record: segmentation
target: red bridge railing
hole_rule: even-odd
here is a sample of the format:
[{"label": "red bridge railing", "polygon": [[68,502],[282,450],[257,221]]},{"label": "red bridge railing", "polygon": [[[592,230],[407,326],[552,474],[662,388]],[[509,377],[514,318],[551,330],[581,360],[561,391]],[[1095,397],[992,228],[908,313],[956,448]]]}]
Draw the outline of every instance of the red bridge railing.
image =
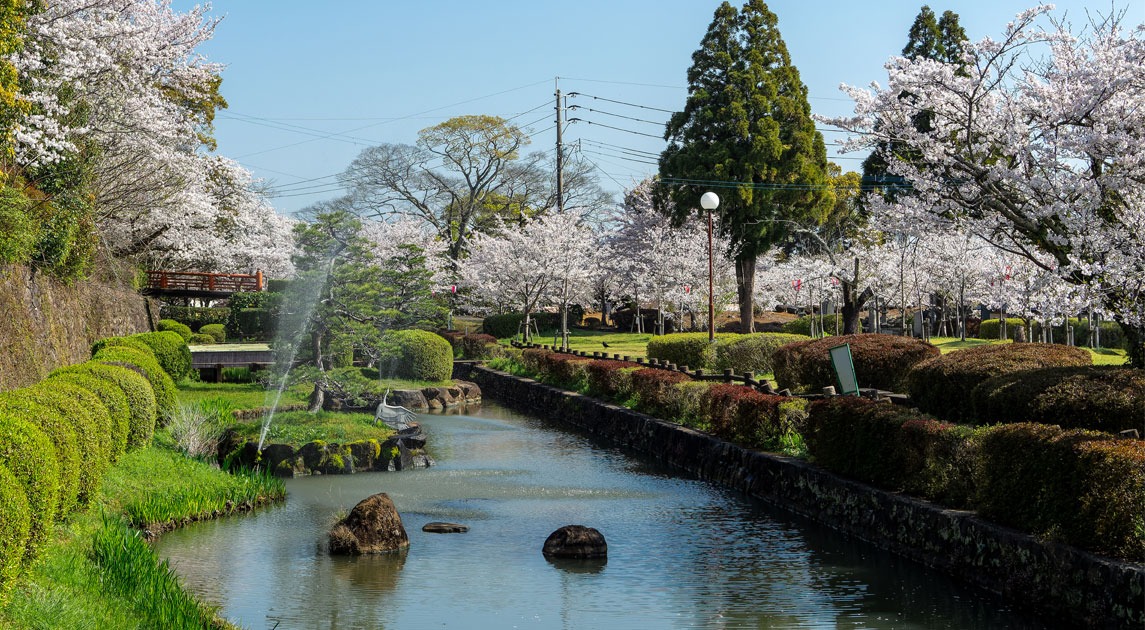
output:
[{"label": "red bridge railing", "polygon": [[257,292],[265,290],[265,281],[261,271],[257,271],[254,275],[248,274],[230,274],[194,272],[148,271],[148,288],[154,290],[185,291],[196,291],[216,293]]}]

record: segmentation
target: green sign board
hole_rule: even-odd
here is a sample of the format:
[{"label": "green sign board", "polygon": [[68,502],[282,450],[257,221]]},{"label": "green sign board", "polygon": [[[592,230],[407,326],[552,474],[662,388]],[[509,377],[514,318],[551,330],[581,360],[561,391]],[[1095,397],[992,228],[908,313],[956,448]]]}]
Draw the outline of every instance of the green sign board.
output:
[{"label": "green sign board", "polygon": [[844,344],[829,349],[830,356],[832,365],[836,374],[840,389],[839,393],[843,395],[858,395],[859,388],[849,344]]}]

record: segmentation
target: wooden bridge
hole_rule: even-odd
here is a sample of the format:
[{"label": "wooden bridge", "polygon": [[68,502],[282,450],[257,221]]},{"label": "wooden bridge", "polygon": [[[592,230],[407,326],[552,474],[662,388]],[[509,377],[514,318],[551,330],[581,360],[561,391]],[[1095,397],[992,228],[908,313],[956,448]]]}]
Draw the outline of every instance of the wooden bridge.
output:
[{"label": "wooden bridge", "polygon": [[260,269],[254,274],[235,274],[192,272],[158,271],[147,271],[148,281],[142,293],[161,297],[171,297],[213,299],[225,298],[236,292],[260,292],[266,289],[265,279]]}]

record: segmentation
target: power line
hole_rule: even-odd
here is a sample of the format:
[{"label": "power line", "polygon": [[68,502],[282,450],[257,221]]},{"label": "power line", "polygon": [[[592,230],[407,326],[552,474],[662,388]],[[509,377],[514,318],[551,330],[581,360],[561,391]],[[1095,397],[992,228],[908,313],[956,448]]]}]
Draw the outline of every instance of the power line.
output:
[{"label": "power line", "polygon": [[665,122],[655,121],[651,121],[643,119],[621,115],[609,112],[576,105],[572,105],[567,109],[583,109],[590,112],[597,113],[633,121],[664,127]]},{"label": "power line", "polygon": [[675,111],[631,103],[592,95],[578,92],[571,92],[567,95],[571,97],[584,96],[594,99],[637,108],[672,114],[676,113]]},{"label": "power line", "polygon": [[604,124],[584,119],[577,118],[573,118],[568,120],[571,122],[584,122],[588,124],[599,126],[636,135],[639,135],[654,138],[663,141],[661,136],[630,130]]}]

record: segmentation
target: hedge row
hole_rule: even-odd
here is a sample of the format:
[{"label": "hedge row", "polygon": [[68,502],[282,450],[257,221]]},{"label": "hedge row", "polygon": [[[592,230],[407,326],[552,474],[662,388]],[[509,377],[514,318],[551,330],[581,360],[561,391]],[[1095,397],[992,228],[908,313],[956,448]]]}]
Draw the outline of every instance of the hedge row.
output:
[{"label": "hedge row", "polygon": [[777,448],[781,439],[801,430],[804,416],[805,401],[786,397],[764,394],[746,386],[697,381],[683,373],[642,366],[638,363],[610,360],[596,360],[544,349],[533,348],[522,351],[522,363],[540,381],[623,403],[632,403],[637,410],[711,432],[719,437],[755,448]]},{"label": "hedge row", "polygon": [[993,377],[1050,367],[1087,366],[1092,363],[1092,355],[1087,349],[1053,344],[1022,343],[1018,344],[995,344],[972,347],[927,360],[912,369],[907,380],[907,388],[913,400],[922,411],[950,420],[975,420],[972,393],[975,387]]},{"label": "hedge row", "polygon": [[[1055,342],[1062,343],[1066,338],[1066,325],[1074,326],[1074,342],[1078,345],[1087,345],[1090,326],[1088,319],[1072,318],[1065,323],[1052,327]],[[1108,348],[1126,348],[1127,344],[1123,330],[1118,323],[1110,321],[1104,321],[1100,323],[1101,339],[1101,346]],[[999,339],[1001,335],[1001,319],[986,319],[981,322],[977,336],[983,339]],[[1007,318],[1007,338],[1011,340],[1017,340],[1019,327],[1025,329],[1025,320],[1018,318]],[[1041,322],[1035,321],[1031,325],[1031,341],[1040,339],[1042,326]]]},{"label": "hedge row", "polygon": [[[524,313],[505,313],[507,314],[492,315],[485,317],[482,322],[482,332],[499,339],[514,337],[521,331],[520,326],[524,320]],[[551,333],[561,327],[561,313],[543,312],[530,313],[530,320],[535,321],[538,331]],[[583,307],[574,304],[569,306],[568,323],[570,327],[578,326],[583,318],[584,311]]]},{"label": "hedge row", "polygon": [[915,338],[870,333],[866,334],[847,335],[790,343],[776,349],[774,357],[775,367],[774,374],[778,387],[801,391],[815,391],[827,386],[837,385],[837,379],[831,363],[829,349],[848,343],[859,387],[903,391],[907,376],[916,365],[940,355],[940,351],[930,344]]},{"label": "hedge row", "polygon": [[[46,379],[34,385],[0,394],[0,505],[4,505],[4,518],[0,520],[0,605],[4,602],[21,570],[34,560],[47,542],[56,522],[93,501],[105,470],[127,449],[148,445],[157,419],[156,389],[143,374],[155,377],[159,383],[172,383],[147,345],[137,340],[131,345],[102,344],[93,360],[53,371]],[[101,362],[112,356],[114,365]]]},{"label": "hedge row", "polygon": [[750,334],[716,333],[714,344],[710,342],[707,333],[677,333],[655,337],[649,340],[647,347],[648,357],[695,369],[722,371],[729,368],[738,374],[749,371],[759,374],[773,373],[774,369],[775,354],[781,346],[811,339],[805,335],[778,333],[756,333]]},{"label": "hedge row", "polygon": [[491,335],[481,333],[469,334],[453,331],[443,331],[436,332],[450,343],[455,357],[476,360],[487,359],[497,355],[497,349],[490,346],[497,346],[498,342],[497,338]]},{"label": "hedge row", "polygon": [[952,507],[977,509],[985,518],[1106,555],[1137,561],[1145,560],[1145,530],[1141,526],[1140,506],[1145,504],[1145,440],[1116,439],[1105,432],[1063,429],[1055,425],[1027,423],[978,428],[943,423],[911,409],[854,397],[836,397],[812,403],[804,437],[813,461],[825,468],[892,491],[905,491]]},{"label": "hedge row", "polygon": [[92,357],[105,348],[112,346],[124,346],[151,353],[166,373],[176,382],[192,374],[192,357],[185,338],[173,330],[159,332],[141,333],[123,337],[110,337],[99,340],[92,344]]}]

